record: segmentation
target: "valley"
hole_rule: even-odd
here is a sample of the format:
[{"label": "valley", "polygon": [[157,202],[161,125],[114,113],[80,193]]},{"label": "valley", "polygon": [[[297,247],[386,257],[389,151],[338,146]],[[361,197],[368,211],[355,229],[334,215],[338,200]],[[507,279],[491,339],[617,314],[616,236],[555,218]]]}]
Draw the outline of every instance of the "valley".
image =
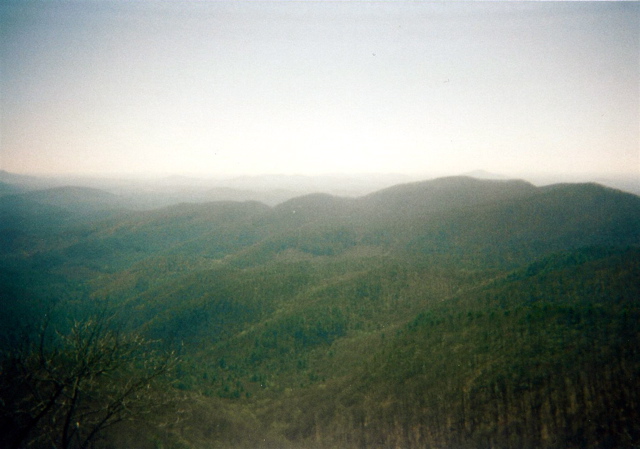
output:
[{"label": "valley", "polygon": [[[640,444],[640,196],[594,183],[562,183],[537,186],[526,181],[457,176],[391,184],[345,196],[320,190],[286,196],[249,197],[177,199],[126,196],[95,187],[26,186],[7,178],[0,193],[0,324],[2,343],[0,446],[11,447],[84,447],[193,448],[632,448]],[[77,368],[77,362],[88,348],[114,362],[106,369]]]}]

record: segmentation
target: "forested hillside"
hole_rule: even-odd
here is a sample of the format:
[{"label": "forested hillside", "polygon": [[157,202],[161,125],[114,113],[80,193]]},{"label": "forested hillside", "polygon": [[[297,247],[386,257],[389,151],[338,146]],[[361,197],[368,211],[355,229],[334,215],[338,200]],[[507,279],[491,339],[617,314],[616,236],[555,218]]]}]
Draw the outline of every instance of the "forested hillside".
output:
[{"label": "forested hillside", "polygon": [[258,202],[183,203],[143,212],[125,208],[114,195],[91,189],[61,188],[25,193],[8,186],[0,202],[0,324],[3,348],[0,377],[0,447],[329,448],[593,448],[638,447],[640,439],[640,197],[594,184],[558,184],[540,188],[526,182],[451,177],[395,186],[364,196],[349,199],[320,193],[294,198],[272,207]]}]

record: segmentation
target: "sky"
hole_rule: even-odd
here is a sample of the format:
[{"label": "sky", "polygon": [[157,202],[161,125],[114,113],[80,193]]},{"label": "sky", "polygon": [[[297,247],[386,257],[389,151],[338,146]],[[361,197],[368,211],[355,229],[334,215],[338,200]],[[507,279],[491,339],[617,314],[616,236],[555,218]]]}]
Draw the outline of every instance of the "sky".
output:
[{"label": "sky", "polygon": [[258,1],[222,1],[10,0],[0,2],[0,170],[27,174],[237,174],[458,173],[479,169],[500,173],[588,173],[640,175],[640,2],[582,2]]}]

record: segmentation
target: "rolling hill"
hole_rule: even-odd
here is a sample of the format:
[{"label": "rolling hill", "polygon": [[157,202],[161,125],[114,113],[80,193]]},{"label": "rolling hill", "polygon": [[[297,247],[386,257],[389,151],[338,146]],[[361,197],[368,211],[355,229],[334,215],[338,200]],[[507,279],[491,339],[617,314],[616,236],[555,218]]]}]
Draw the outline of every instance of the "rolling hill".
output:
[{"label": "rolling hill", "polygon": [[[186,203],[147,211],[120,211],[89,219],[89,214],[116,210],[119,199],[99,191],[68,189],[27,193],[4,202],[5,236],[21,236],[0,255],[3,336],[8,338],[12,329],[37,326],[44,310],[62,335],[72,322],[100,313],[112,314],[122,332],[144,335],[162,348],[179,352],[181,358],[168,391],[179,393],[179,420],[169,406],[157,418],[168,424],[122,424],[116,433],[106,433],[102,447],[307,447],[311,448],[472,447],[536,448],[633,447],[640,439],[640,364],[638,319],[640,315],[640,197],[595,184],[558,184],[539,188],[524,181],[451,177],[394,186],[354,199],[319,193],[297,197],[274,206],[253,202]],[[10,204],[28,205],[27,212]]]}]

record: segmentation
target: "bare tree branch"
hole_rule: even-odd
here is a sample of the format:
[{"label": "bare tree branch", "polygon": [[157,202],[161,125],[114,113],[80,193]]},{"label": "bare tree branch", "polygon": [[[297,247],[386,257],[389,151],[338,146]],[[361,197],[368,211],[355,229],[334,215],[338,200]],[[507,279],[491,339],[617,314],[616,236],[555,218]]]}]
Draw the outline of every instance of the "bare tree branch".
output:
[{"label": "bare tree branch", "polygon": [[58,344],[49,344],[47,340],[48,320],[42,326],[37,345],[27,344],[22,348],[0,358],[0,391],[2,399],[0,406],[0,446],[12,448],[26,447],[86,448],[104,430],[127,418],[151,411],[154,406],[153,399],[139,393],[153,388],[155,382],[173,368],[176,358],[174,354],[159,354],[153,347],[153,343],[135,335],[126,335],[115,331],[108,317],[104,313],[90,320],[74,323],[68,334],[60,335]]}]

